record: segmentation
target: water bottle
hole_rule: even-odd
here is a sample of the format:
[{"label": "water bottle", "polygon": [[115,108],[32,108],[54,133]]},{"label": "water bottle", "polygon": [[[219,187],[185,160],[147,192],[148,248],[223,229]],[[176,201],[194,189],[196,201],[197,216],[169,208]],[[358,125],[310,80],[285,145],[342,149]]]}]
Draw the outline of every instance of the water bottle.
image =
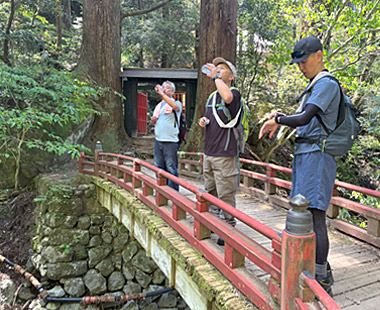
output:
[{"label": "water bottle", "polygon": [[[160,88],[156,87],[153,89],[157,92],[160,90],[158,89]],[[166,89],[162,88],[163,93],[165,94],[165,90]]]},{"label": "water bottle", "polygon": [[207,65],[203,65],[201,69],[201,72],[207,75],[209,75],[211,73],[210,70],[205,66]]}]

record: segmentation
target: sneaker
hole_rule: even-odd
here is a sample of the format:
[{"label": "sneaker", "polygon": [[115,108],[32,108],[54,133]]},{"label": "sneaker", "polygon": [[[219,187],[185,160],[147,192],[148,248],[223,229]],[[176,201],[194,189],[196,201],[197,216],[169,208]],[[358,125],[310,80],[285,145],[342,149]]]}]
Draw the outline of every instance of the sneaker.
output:
[{"label": "sneaker", "polygon": [[223,246],[225,245],[225,243],[223,239],[222,238],[218,238],[217,243],[218,245]]}]

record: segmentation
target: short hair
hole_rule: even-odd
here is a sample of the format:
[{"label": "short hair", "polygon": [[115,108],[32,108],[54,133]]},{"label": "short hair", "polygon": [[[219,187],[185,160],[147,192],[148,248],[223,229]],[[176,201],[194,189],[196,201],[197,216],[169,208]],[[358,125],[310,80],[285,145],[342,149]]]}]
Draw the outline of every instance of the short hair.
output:
[{"label": "short hair", "polygon": [[175,92],[175,88],[176,90],[175,86],[176,85],[172,82],[168,80],[164,82],[163,83],[162,85],[167,84],[169,84],[170,85],[173,92]]}]

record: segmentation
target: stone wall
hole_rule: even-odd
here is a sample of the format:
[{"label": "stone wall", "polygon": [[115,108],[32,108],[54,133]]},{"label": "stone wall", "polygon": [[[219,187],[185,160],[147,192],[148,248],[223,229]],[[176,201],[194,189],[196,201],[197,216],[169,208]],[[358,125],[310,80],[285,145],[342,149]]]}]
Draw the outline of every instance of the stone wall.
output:
[{"label": "stone wall", "polygon": [[[36,183],[39,196],[36,211],[37,233],[33,241],[33,249],[35,253],[32,258],[33,265],[39,271],[42,285],[48,290],[50,297],[78,297],[92,295],[123,295],[154,291],[168,286],[168,280],[152,259],[148,257],[142,247],[122,224],[96,201],[95,185],[90,183],[76,185],[74,181],[69,179],[64,182],[57,182],[63,176],[50,175],[39,178]],[[159,296],[138,301],[132,301],[123,305],[107,307],[127,310],[189,309],[184,301],[175,290]],[[45,305],[35,304],[35,309],[61,309],[80,309],[85,308],[78,304],[57,304],[49,303]],[[22,293],[28,296],[26,289]]]}]

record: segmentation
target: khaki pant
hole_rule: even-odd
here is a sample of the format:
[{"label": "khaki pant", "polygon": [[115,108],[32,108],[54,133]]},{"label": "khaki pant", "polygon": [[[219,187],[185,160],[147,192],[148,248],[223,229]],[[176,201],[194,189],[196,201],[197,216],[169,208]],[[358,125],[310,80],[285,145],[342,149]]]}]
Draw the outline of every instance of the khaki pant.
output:
[{"label": "khaki pant", "polygon": [[[218,157],[205,155],[203,165],[203,173],[205,186],[205,190],[209,193],[215,196],[234,207],[236,207],[235,196],[238,183],[238,164],[237,157]],[[210,205],[210,212],[224,220],[230,225],[235,226],[236,222],[235,218],[226,212],[213,205]]]}]

